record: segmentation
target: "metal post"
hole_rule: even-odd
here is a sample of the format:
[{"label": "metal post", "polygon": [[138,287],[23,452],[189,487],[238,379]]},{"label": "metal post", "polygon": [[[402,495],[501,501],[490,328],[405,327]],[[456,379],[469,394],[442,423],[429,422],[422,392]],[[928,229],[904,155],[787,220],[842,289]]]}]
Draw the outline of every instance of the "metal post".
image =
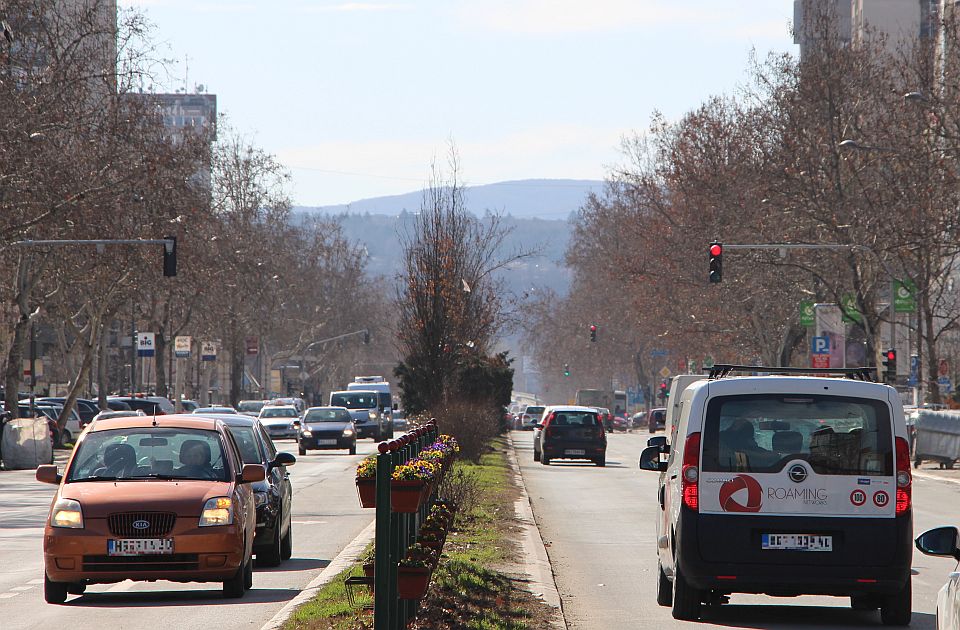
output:
[{"label": "metal post", "polygon": [[378,445],[379,452],[377,456],[376,477],[375,550],[374,630],[392,630],[391,619],[391,592],[395,596],[395,590],[391,589],[391,576],[395,574],[396,566],[391,564],[391,506],[390,481],[393,469],[393,454],[390,450],[390,443],[385,442]]}]

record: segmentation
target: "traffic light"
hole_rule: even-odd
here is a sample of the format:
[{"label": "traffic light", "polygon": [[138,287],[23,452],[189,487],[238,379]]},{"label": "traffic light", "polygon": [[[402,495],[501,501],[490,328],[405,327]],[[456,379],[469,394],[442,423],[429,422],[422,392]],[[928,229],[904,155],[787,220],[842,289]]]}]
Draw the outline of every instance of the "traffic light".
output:
[{"label": "traffic light", "polygon": [[661,381],[658,394],[661,402],[665,401],[669,394],[667,390],[667,385],[666,381]]},{"label": "traffic light", "polygon": [[897,380],[896,349],[890,348],[884,354],[884,358],[883,362],[884,368],[884,381],[888,384],[895,384]]},{"label": "traffic light", "polygon": [[720,242],[716,241],[711,242],[708,250],[709,258],[709,283],[718,283],[722,281],[722,262],[723,246]]},{"label": "traffic light", "polygon": [[569,366],[568,364],[564,364],[564,376],[567,378],[571,377],[570,376],[570,371]]},{"label": "traffic light", "polygon": [[591,324],[589,330],[590,328],[590,341],[592,342],[596,342],[597,338],[597,327],[595,324]]},{"label": "traffic light", "polygon": [[175,236],[165,236],[164,238],[172,241],[172,245],[164,244],[163,247],[163,277],[175,277],[177,274],[177,240]]}]

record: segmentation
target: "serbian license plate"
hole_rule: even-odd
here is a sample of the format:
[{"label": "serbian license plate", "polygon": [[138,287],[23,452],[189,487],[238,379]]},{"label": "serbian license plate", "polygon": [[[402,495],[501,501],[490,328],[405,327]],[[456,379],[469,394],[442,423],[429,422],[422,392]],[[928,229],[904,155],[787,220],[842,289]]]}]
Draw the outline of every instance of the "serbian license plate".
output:
[{"label": "serbian license plate", "polygon": [[108,555],[113,556],[129,556],[152,555],[173,554],[173,539],[120,539],[118,540],[108,540]]},{"label": "serbian license plate", "polygon": [[826,552],[832,551],[832,536],[826,535],[796,534],[762,534],[762,549],[767,550],[815,551]]},{"label": "serbian license plate", "polygon": [[583,449],[566,449],[565,452],[566,455],[577,456],[581,456],[585,455],[585,450]]},{"label": "serbian license plate", "polygon": [[316,442],[319,445],[335,445],[337,444],[337,440],[335,439],[317,439]]}]

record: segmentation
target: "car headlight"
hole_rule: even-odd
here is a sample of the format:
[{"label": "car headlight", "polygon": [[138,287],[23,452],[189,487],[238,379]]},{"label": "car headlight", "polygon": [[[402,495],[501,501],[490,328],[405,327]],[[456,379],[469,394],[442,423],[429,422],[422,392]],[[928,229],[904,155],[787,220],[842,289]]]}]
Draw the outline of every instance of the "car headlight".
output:
[{"label": "car headlight", "polygon": [[342,435],[345,437],[349,437],[353,435],[354,434],[354,430],[350,428],[345,428]]},{"label": "car headlight", "polygon": [[302,436],[305,437],[312,437],[312,432],[308,429],[304,429],[301,433]]},{"label": "car headlight", "polygon": [[53,527],[68,528],[84,528],[83,519],[81,506],[77,500],[67,499],[60,498],[55,504],[51,516],[50,522]]},{"label": "car headlight", "polygon": [[377,412],[369,412],[369,416],[370,420],[375,420],[379,417],[378,416]]},{"label": "car headlight", "polygon": [[256,491],[252,494],[254,494],[255,507],[260,508],[268,503],[268,493],[264,491]]},{"label": "car headlight", "polygon": [[199,526],[210,526],[231,525],[233,522],[233,502],[231,498],[227,497],[215,497],[206,501],[199,522]]}]

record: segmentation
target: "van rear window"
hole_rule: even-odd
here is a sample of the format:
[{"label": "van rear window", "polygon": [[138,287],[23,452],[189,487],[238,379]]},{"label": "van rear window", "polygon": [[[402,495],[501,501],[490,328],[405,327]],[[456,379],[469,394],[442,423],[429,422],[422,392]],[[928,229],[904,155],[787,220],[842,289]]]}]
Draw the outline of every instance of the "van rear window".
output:
[{"label": "van rear window", "polygon": [[798,459],[806,460],[816,473],[840,475],[893,475],[892,437],[889,407],[883,401],[829,396],[750,395],[718,397],[709,402],[703,431],[703,470],[710,472],[780,472],[788,462]]}]

